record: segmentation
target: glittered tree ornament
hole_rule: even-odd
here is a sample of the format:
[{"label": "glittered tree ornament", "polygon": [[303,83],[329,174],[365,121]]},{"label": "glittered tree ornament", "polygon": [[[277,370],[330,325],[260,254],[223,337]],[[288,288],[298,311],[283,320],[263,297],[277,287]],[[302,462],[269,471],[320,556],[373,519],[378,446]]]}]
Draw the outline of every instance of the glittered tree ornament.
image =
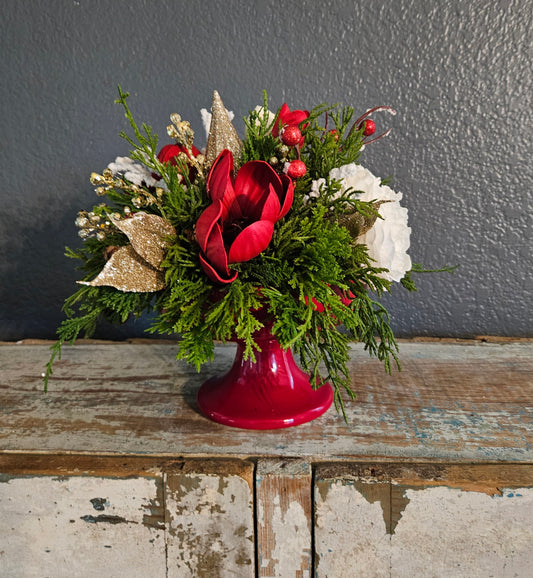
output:
[{"label": "glittered tree ornament", "polygon": [[211,111],[212,115],[206,150],[206,167],[210,167],[214,162],[222,151],[226,149],[232,151],[236,166],[242,154],[242,142],[239,137],[229,118],[223,103],[218,92],[214,90]]},{"label": "glittered tree ornament", "polygon": [[134,214],[132,218],[120,219],[110,216],[111,222],[128,237],[131,244],[119,248],[113,252],[102,270],[95,279],[89,282],[79,281],[80,284],[95,286],[110,286],[124,292],[154,292],[165,288],[164,274],[160,267],[161,263],[170,244],[170,238],[177,234],[170,222],[156,215],[140,212]]}]

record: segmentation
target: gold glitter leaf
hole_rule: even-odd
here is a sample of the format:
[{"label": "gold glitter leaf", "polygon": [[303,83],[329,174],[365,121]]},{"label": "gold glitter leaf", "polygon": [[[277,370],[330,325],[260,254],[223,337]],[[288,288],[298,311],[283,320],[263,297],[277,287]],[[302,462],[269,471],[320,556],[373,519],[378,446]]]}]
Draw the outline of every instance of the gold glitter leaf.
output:
[{"label": "gold glitter leaf", "polygon": [[240,158],[242,150],[242,142],[239,137],[229,118],[218,92],[214,91],[211,111],[212,115],[206,150],[206,166],[210,167],[222,151],[228,148],[233,154],[236,164]]},{"label": "gold glitter leaf", "polygon": [[127,236],[134,250],[145,260],[155,268],[159,268],[169,244],[168,238],[176,235],[176,231],[169,221],[156,215],[139,212],[134,214],[131,218],[119,219],[109,216],[112,223]]},{"label": "gold glitter leaf", "polygon": [[89,282],[78,281],[79,284],[94,286],[110,286],[124,292],[154,292],[163,289],[165,285],[164,273],[153,267],[140,256],[131,245],[118,248],[113,254],[97,277]]}]

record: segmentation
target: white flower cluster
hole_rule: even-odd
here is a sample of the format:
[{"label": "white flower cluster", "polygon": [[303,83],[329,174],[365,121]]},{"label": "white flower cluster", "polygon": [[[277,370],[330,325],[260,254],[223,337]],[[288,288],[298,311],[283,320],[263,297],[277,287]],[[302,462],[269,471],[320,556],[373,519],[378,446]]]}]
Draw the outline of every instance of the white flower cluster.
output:
[{"label": "white flower cluster", "polygon": [[[407,252],[410,245],[410,236],[411,230],[408,226],[408,212],[406,208],[400,206],[399,202],[402,198],[402,194],[394,192],[390,187],[381,184],[381,180],[361,165],[353,163],[330,170],[329,179],[341,181],[342,187],[339,195],[350,189],[361,193],[356,198],[362,201],[394,201],[382,204],[379,208],[379,212],[382,218],[378,218],[370,230],[358,238],[358,242],[367,246],[369,255],[375,262],[375,267],[384,268],[388,270],[381,273],[381,277],[390,281],[400,281],[411,268],[411,260]],[[317,196],[324,181],[320,179],[312,184],[311,196]]]},{"label": "white flower cluster", "polygon": [[136,163],[128,157],[117,157],[114,162],[109,164],[108,167],[113,173],[113,175],[123,175],[125,179],[134,184],[140,186],[144,184],[147,186],[155,186],[162,187],[164,183],[162,184],[155,179],[147,168],[140,164]]}]

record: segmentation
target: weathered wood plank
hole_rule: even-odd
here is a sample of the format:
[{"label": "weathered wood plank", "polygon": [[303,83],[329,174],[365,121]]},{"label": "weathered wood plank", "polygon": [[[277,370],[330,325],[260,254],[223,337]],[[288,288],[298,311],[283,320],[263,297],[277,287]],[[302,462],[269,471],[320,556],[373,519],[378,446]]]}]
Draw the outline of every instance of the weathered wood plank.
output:
[{"label": "weathered wood plank", "polygon": [[293,576],[297,578],[311,577],[312,569],[312,499],[311,495],[312,475],[310,464],[301,460],[259,460],[256,472],[257,543],[259,576],[266,577]]},{"label": "weathered wood plank", "polygon": [[48,477],[38,476],[16,477],[0,474],[0,575],[4,578],[40,578],[44,576],[64,577],[101,576],[122,576],[164,578],[166,574],[165,553],[165,532],[161,506],[162,490],[162,478],[145,478],[113,479],[97,477]]},{"label": "weathered wood plank", "polygon": [[0,451],[84,452],[88,450],[112,454],[154,454],[170,456],[228,456],[312,457],[315,461],[375,458],[412,460],[533,462],[533,343],[483,344],[401,343],[402,372],[387,376],[379,362],[368,357],[358,345],[354,346],[350,363],[353,386],[358,393],[357,401],[348,403],[348,424],[332,410],[310,424],[275,432],[240,431],[210,422],[197,412],[194,395],[203,380],[226,369],[232,363],[233,347],[217,347],[216,360],[198,375],[190,366],[175,361],[176,346],[159,344],[88,344],[65,348],[63,358],[57,365],[48,395],[42,392],[41,372],[48,357],[48,347],[41,345],[0,345]]},{"label": "weathered wood plank", "polygon": [[253,484],[253,464],[244,462],[210,460],[203,462],[186,462],[181,468],[166,474],[165,495],[168,534],[167,541],[167,557],[168,577],[217,578],[223,576],[251,578],[255,575]]},{"label": "weathered wood plank", "polygon": [[370,464],[333,464],[317,467],[315,475],[315,546],[316,576],[392,576],[399,577],[456,576],[460,577],[511,576],[530,578],[533,566],[533,466],[515,466],[510,472],[508,466],[495,465],[470,467],[435,465],[418,466]]},{"label": "weathered wood plank", "polygon": [[[188,576],[253,576],[253,464],[246,461],[202,459],[188,460],[154,457],[22,454],[1,454],[0,463],[0,575],[7,578],[41,576],[166,576]],[[326,576],[465,577],[530,577],[533,564],[533,464],[475,464],[344,462],[318,464],[314,470],[315,576]],[[256,479],[258,574],[263,576],[308,575],[305,544],[310,543],[308,519],[301,511],[309,511],[309,466],[300,460],[258,460]]]}]

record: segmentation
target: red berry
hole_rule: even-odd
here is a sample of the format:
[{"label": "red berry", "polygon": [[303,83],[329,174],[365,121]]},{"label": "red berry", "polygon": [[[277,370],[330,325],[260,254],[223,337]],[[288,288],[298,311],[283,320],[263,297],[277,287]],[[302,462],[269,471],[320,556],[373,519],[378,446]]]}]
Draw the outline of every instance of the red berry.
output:
[{"label": "red berry", "polygon": [[339,136],[336,129],[332,129],[328,131],[331,136],[332,134],[332,136],[336,142],[339,140]]},{"label": "red berry", "polygon": [[359,125],[359,128],[364,127],[363,135],[366,137],[371,135],[375,133],[376,127],[375,123],[372,119],[368,119],[364,121]]},{"label": "red berry", "polygon": [[281,141],[285,144],[289,146],[294,146],[300,143],[302,136],[300,129],[295,125],[288,125],[281,130],[280,137]]},{"label": "red berry", "polygon": [[307,172],[307,168],[304,162],[300,160],[293,160],[290,164],[287,171],[288,176],[294,179],[300,178],[304,176]]}]

